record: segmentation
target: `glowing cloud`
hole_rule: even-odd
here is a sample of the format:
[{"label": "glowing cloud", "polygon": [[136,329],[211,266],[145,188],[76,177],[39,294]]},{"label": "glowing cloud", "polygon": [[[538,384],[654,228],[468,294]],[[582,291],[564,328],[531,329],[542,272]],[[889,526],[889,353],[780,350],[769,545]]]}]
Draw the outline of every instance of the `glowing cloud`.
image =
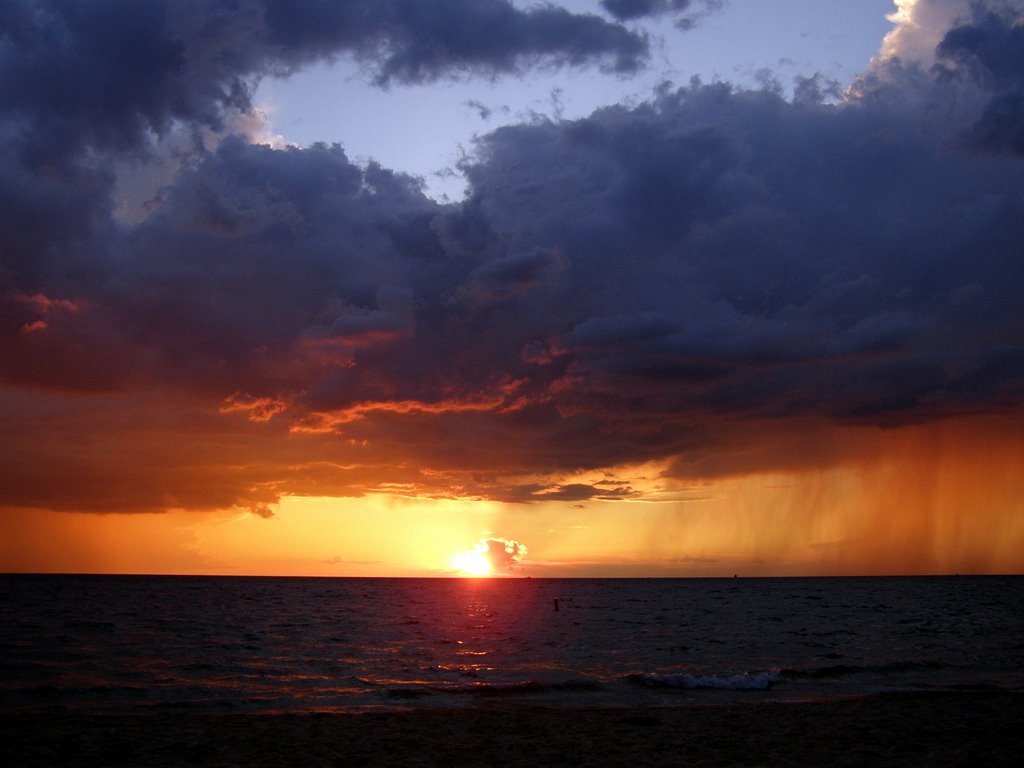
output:
[{"label": "glowing cloud", "polygon": [[927,66],[934,62],[934,54],[936,47],[956,20],[969,12],[969,5],[963,0],[893,0],[897,10],[885,17],[894,24],[894,29],[884,37],[879,54],[882,59],[898,58],[905,62],[916,62]]}]

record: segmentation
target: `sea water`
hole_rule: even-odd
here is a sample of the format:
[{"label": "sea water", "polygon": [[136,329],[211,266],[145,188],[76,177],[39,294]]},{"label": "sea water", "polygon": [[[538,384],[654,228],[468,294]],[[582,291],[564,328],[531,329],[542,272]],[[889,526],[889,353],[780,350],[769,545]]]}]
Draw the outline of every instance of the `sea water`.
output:
[{"label": "sea water", "polygon": [[884,691],[1024,688],[1024,577],[775,578],[703,579],[411,579],[0,575],[0,711],[352,711],[438,707],[579,706],[647,706],[734,701],[829,699]]}]

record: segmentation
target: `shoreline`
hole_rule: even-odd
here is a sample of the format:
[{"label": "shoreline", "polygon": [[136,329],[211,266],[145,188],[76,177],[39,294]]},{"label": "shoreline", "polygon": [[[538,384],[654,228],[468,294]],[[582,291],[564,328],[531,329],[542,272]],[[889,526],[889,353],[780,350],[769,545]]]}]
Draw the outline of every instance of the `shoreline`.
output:
[{"label": "shoreline", "polygon": [[388,712],[261,714],[205,713],[75,714],[0,714],[0,760],[16,766],[230,766],[559,766],[898,765],[903,766],[1016,765],[1024,751],[1024,691],[973,691],[886,693],[832,701],[695,704],[667,707],[586,709],[519,707]]}]

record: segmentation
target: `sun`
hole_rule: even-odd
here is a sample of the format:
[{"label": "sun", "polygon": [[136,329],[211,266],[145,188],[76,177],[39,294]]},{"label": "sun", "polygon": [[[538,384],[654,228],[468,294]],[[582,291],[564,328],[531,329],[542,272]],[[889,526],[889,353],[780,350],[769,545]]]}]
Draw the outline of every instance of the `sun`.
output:
[{"label": "sun", "polygon": [[461,575],[475,577],[510,576],[517,570],[528,549],[521,542],[511,539],[490,536],[477,542],[473,547],[452,556],[448,562],[451,570]]},{"label": "sun", "polygon": [[451,559],[451,565],[456,569],[467,575],[475,577],[480,577],[489,576],[492,571],[492,565],[490,560],[485,553],[477,549],[471,549],[455,555]]}]

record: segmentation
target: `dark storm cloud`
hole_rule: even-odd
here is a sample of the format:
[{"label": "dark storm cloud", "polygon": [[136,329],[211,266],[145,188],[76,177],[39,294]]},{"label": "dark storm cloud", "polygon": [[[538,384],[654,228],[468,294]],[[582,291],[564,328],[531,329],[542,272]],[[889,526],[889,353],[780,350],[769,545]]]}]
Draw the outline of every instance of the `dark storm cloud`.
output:
[{"label": "dark storm cloud", "polygon": [[555,252],[536,249],[526,253],[515,254],[490,260],[474,270],[470,276],[471,291],[482,300],[498,300],[517,294],[523,294],[535,285],[555,279],[564,265]]},{"label": "dark storm cloud", "polygon": [[[363,170],[353,165],[337,145],[278,151],[231,138],[196,168],[182,172],[160,209],[123,239],[106,268],[120,281],[116,294],[108,297],[132,343],[160,353],[150,359],[162,376],[218,387],[227,382],[239,389],[292,385],[312,370],[346,369],[360,347],[401,339],[414,331],[413,292],[429,288],[439,250],[429,224],[437,208],[421,194],[416,181],[372,165]],[[225,381],[221,368],[227,366],[233,374]]]},{"label": "dark storm cloud", "polygon": [[351,54],[362,59],[378,82],[422,82],[462,72],[500,74],[537,61],[576,66],[601,62],[620,73],[638,70],[648,54],[644,36],[592,15],[578,15],[550,5],[520,11],[506,0],[452,0],[441,4],[424,0],[367,0],[333,3],[295,3],[272,0],[207,1],[165,0],[125,3],[114,0],[4,0],[0,7],[0,110],[21,131],[37,163],[87,144],[104,147],[133,146],[144,131],[166,132],[174,119],[220,128],[226,109],[248,108],[256,76],[289,71],[315,60]]},{"label": "dark storm cloud", "polygon": [[690,5],[690,0],[602,0],[601,4],[610,14],[621,20],[630,20],[653,15],[686,10]]},{"label": "dark storm cloud", "polygon": [[[918,114],[905,108],[900,82],[837,108],[786,103],[770,92],[736,92],[722,85],[684,89],[637,109],[610,108],[575,123],[509,127],[486,138],[483,163],[468,170],[476,194],[469,204],[487,210],[495,228],[517,238],[525,221],[535,241],[558,247],[571,267],[570,301],[542,310],[563,317],[555,347],[572,357],[573,396],[589,391],[621,404],[625,414],[650,405],[675,414],[705,409],[775,414],[822,409],[835,415],[882,419],[889,412],[920,413],[988,402],[960,364],[1021,343],[1021,317],[1010,285],[1021,279],[1021,231],[1013,222],[1022,212],[1017,162],[972,154],[949,145],[958,128],[943,136],[924,115],[942,109],[941,102]],[[538,184],[558,156],[558,185]],[[898,395],[881,397],[879,385]]]},{"label": "dark storm cloud", "polygon": [[[17,92],[15,75],[35,70],[15,57],[42,34],[38,62],[71,55],[48,47],[58,38],[79,42],[75,62],[113,49],[74,30],[93,4],[8,5],[4,41],[5,147],[1,150],[5,248],[0,297],[0,375],[4,383],[4,504],[129,512],[170,507],[267,509],[283,494],[357,495],[374,491],[534,502],[612,499],[641,493],[622,479],[582,480],[578,473],[658,460],[687,477],[841,461],[846,457],[778,437],[813,422],[821,436],[835,423],[882,426],[1020,409],[1024,396],[1024,319],[1018,293],[1024,281],[1024,168],[1011,143],[965,142],[1023,73],[1005,38],[1017,21],[979,26],[980,14],[946,37],[946,68],[930,72],[894,63],[835,106],[811,92],[789,103],[773,90],[740,90],[721,83],[663,90],[648,103],[604,108],[583,119],[506,126],[484,136],[463,167],[472,189],[465,203],[442,206],[425,196],[417,180],[378,165],[356,166],[337,145],[277,150],[231,136],[209,150],[198,144],[146,219],[131,225],[111,219],[109,200],[117,169],[102,152],[45,163],[32,153],[69,130],[83,146],[128,146],[133,134],[175,119],[213,126],[230,100],[232,76],[357,48],[308,5],[293,19],[271,4],[226,24],[257,23],[238,56],[185,57],[160,76],[162,27],[142,10],[127,16],[129,26],[153,30],[137,65],[170,100],[125,89],[110,95],[109,113],[75,95],[62,107],[51,93]],[[202,4],[193,24],[231,51],[231,34],[214,35],[217,5]],[[378,75],[385,75],[394,50],[374,48]],[[402,23],[429,30],[428,22],[410,12]],[[477,11],[507,12],[500,3],[477,3]],[[476,67],[466,55],[450,59],[454,68]]]},{"label": "dark storm cloud", "polygon": [[[520,11],[507,0],[460,0],[438,4],[427,0],[362,0],[358,2],[293,4],[274,0],[150,0],[128,3],[106,0],[2,0],[0,9],[0,204],[8,214],[0,223],[0,237],[5,245],[0,261],[0,278],[33,292],[50,270],[51,258],[69,259],[68,245],[74,241],[78,252],[89,241],[102,251],[113,186],[111,153],[150,153],[154,136],[165,136],[177,126],[183,131],[224,130],[233,117],[248,109],[259,77],[269,74],[286,74],[311,63],[347,55],[356,57],[377,83],[429,81],[448,76],[517,72],[535,65],[600,65],[620,73],[638,70],[648,56],[645,36],[593,15],[579,15],[548,5]],[[236,226],[232,218],[211,207],[207,211],[207,226]]]},{"label": "dark storm cloud", "polygon": [[676,16],[676,25],[682,28],[691,28],[701,16],[719,10],[724,4],[726,0],[705,0],[695,3],[690,0],[602,0],[601,5],[607,12],[620,21],[633,21],[646,17],[656,17],[670,14]]},{"label": "dark storm cloud", "polygon": [[630,487],[607,483],[603,484],[569,483],[558,485],[544,485],[536,483],[517,485],[504,482],[488,485],[478,480],[475,486],[478,492],[485,492],[490,497],[503,502],[522,504],[557,501],[562,502],[576,502],[588,500],[610,500],[627,499],[638,496]]},{"label": "dark storm cloud", "polygon": [[[368,2],[367,38],[383,39],[384,54],[376,76],[379,81],[421,82],[434,79],[453,68],[490,73],[515,71],[523,61],[535,57],[548,57],[555,63],[577,66],[604,59],[611,70],[625,73],[634,72],[642,66],[648,54],[647,41],[643,35],[606,22],[596,16],[574,14],[554,5],[538,5],[526,10],[516,9],[508,0],[459,0],[438,5],[410,0],[392,0],[386,3]],[[289,17],[293,15],[292,4],[282,3]]]},{"label": "dark storm cloud", "polygon": [[1024,23],[1008,10],[994,11],[983,5],[974,6],[970,21],[951,30],[942,41],[937,52],[946,65],[969,77],[975,78],[993,94],[980,118],[974,123],[968,135],[973,146],[993,151],[1013,153],[1024,157]]}]

